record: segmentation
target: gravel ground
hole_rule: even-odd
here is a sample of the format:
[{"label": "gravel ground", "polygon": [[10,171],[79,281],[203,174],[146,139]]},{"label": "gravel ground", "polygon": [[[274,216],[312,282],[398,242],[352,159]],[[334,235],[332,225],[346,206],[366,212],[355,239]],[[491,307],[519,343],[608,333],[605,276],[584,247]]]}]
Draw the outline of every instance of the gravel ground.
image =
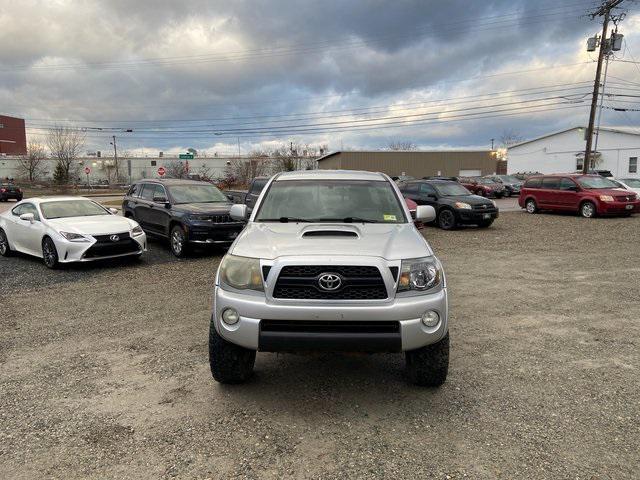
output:
[{"label": "gravel ground", "polygon": [[640,218],[584,220],[570,215],[529,215],[505,212],[491,229],[444,232],[430,228],[423,231],[445,264],[451,291],[451,367],[448,382],[438,390],[408,386],[401,377],[403,362],[401,355],[327,355],[309,356],[258,354],[255,379],[243,386],[222,386],[211,381],[207,358],[207,331],[213,279],[220,255],[202,255],[182,261],[172,259],[161,243],[153,243],[151,255],[135,264],[78,266],[54,273],[27,257],[0,259],[0,467],[2,478],[412,478],[532,478],[613,479],[638,478],[640,451],[639,253]]}]

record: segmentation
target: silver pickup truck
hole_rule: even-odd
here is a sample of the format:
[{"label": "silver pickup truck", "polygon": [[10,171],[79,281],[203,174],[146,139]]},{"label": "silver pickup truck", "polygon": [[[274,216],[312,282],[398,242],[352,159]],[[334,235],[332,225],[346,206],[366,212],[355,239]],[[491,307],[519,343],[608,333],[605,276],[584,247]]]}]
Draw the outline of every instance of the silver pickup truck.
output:
[{"label": "silver pickup truck", "polygon": [[[448,370],[449,346],[446,279],[441,264],[424,238],[415,227],[398,188],[388,176],[380,173],[348,171],[315,170],[283,173],[273,177],[263,190],[245,228],[222,260],[216,277],[209,340],[210,365],[213,378],[221,383],[240,383],[249,378],[253,370],[256,352],[349,351],[372,352],[405,352],[407,378],[417,385],[438,386],[445,381]],[[435,218],[433,206],[417,206],[416,216],[427,223]],[[233,218],[245,219],[247,206],[233,205],[230,213]]]}]

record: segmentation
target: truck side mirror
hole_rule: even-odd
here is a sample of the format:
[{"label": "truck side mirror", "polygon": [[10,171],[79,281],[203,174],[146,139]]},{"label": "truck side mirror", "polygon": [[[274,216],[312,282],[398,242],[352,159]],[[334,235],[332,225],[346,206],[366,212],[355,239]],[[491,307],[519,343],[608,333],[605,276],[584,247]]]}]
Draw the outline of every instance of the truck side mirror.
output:
[{"label": "truck side mirror", "polygon": [[235,204],[231,206],[229,213],[232,219],[239,221],[245,221],[247,216],[247,205],[241,204]]},{"label": "truck side mirror", "polygon": [[436,219],[436,214],[435,210],[432,206],[418,205],[416,209],[416,219],[421,220],[425,222],[430,222]]}]

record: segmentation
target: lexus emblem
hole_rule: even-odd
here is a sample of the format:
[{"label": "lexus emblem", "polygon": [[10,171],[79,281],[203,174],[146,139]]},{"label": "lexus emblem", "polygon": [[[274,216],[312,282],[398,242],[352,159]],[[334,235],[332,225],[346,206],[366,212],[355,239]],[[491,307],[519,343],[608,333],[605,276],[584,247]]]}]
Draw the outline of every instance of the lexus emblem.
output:
[{"label": "lexus emblem", "polygon": [[109,237],[112,242],[118,242],[120,239],[119,235],[115,234]]},{"label": "lexus emblem", "polygon": [[340,276],[336,274],[328,273],[324,273],[319,276],[318,280],[318,284],[321,289],[327,291],[334,291],[338,289],[342,284],[342,280]]}]

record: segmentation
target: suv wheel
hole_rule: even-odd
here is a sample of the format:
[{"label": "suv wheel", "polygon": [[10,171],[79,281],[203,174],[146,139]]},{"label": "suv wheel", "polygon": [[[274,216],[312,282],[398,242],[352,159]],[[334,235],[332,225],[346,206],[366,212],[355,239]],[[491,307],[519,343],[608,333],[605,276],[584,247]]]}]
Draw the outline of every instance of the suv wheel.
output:
[{"label": "suv wheel", "polygon": [[245,382],[252,374],[254,366],[256,354],[255,350],[247,349],[229,342],[220,336],[215,329],[213,317],[210,324],[209,341],[209,359],[211,372],[214,379],[219,382],[225,384],[236,384]]},{"label": "suv wheel", "polygon": [[51,269],[55,269],[58,265],[58,256],[57,249],[54,243],[48,236],[43,239],[42,246],[43,260],[46,266]]},{"label": "suv wheel", "polygon": [[439,213],[437,218],[437,222],[439,227],[445,230],[450,230],[455,228],[456,224],[456,220],[455,215],[453,211],[447,208],[443,208]]},{"label": "suv wheel", "polygon": [[527,212],[528,213],[533,214],[537,212],[538,210],[535,200],[531,199],[528,199],[525,204],[525,208]]},{"label": "suv wheel", "polygon": [[593,218],[596,214],[596,209],[595,205],[591,202],[589,201],[585,201],[587,202],[582,203],[580,207],[580,213],[582,217],[587,218]]},{"label": "suv wheel", "polygon": [[437,343],[414,350],[405,352],[406,360],[406,371],[408,379],[411,383],[422,386],[441,386],[445,381],[448,373],[449,359],[449,332]]},{"label": "suv wheel", "polygon": [[0,256],[2,256],[7,257],[11,255],[11,251],[9,245],[7,237],[3,229],[0,229]]},{"label": "suv wheel", "polygon": [[170,244],[171,250],[174,255],[179,258],[183,257],[187,254],[188,248],[187,236],[184,230],[181,225],[176,225],[171,229],[170,236]]}]

